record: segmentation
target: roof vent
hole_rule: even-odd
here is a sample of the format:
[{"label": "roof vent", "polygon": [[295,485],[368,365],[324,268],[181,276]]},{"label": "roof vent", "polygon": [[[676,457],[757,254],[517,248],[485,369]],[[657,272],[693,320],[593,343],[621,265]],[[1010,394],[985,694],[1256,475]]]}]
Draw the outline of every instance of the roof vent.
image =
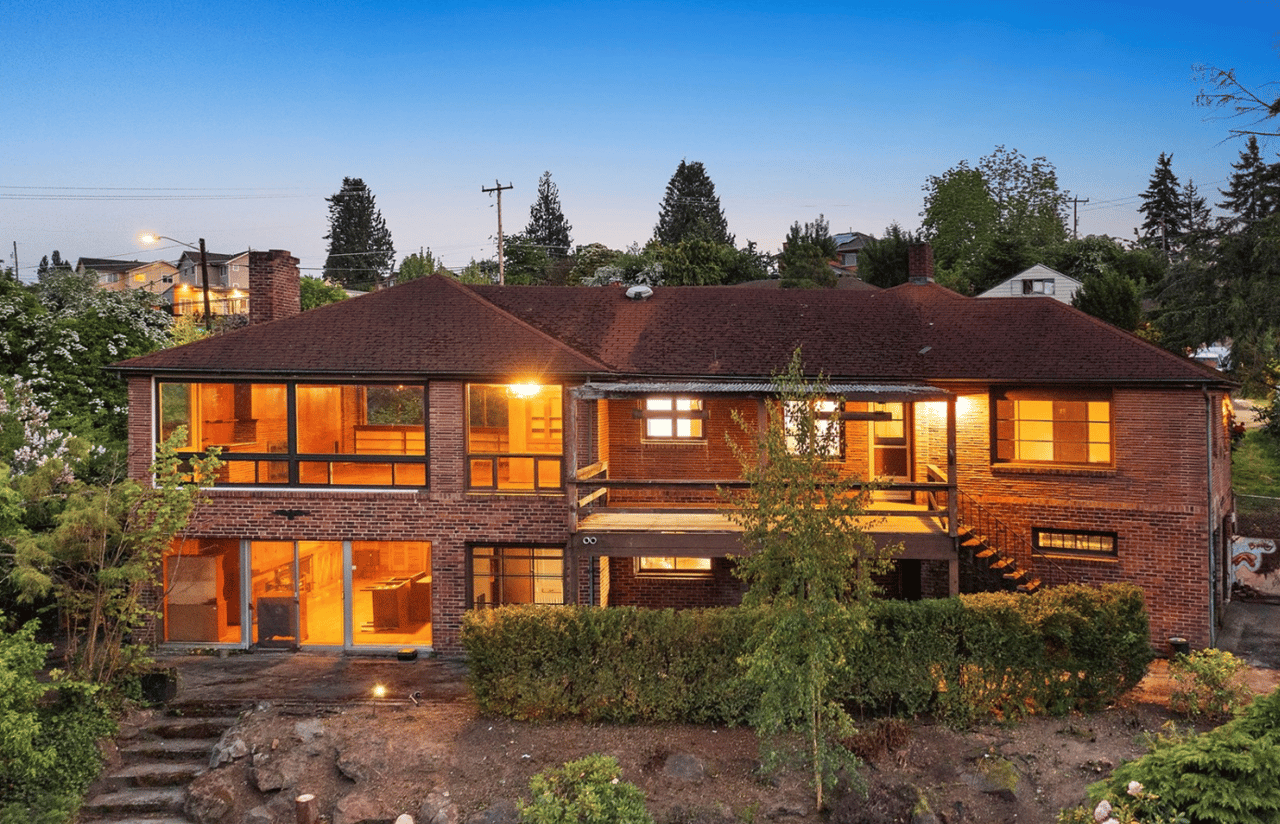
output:
[{"label": "roof vent", "polygon": [[628,288],[625,293],[628,299],[639,301],[647,299],[653,295],[653,289],[646,285],[636,285]]}]

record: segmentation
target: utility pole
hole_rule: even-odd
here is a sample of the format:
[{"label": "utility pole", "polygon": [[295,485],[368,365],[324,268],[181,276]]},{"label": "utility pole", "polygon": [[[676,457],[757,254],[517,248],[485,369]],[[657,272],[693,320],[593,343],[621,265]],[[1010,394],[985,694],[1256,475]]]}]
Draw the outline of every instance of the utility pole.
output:
[{"label": "utility pole", "polygon": [[206,331],[212,332],[212,319],[210,303],[209,281],[207,263],[207,258],[204,238],[200,238],[199,243],[200,261]]},{"label": "utility pole", "polygon": [[1081,199],[1077,197],[1072,199],[1071,201],[1073,205],[1073,240],[1078,239],[1078,205],[1081,203],[1086,203],[1090,202],[1089,199]]},{"label": "utility pole", "polygon": [[13,243],[13,256],[14,264],[13,273],[19,284],[21,284],[20,270],[19,270],[16,240]]},{"label": "utility pole", "polygon": [[501,199],[502,191],[514,188],[510,183],[503,188],[495,178],[495,187],[491,188],[486,188],[482,186],[482,193],[497,192],[498,230],[498,241],[499,285],[505,285],[505,275],[504,254],[502,220]]}]

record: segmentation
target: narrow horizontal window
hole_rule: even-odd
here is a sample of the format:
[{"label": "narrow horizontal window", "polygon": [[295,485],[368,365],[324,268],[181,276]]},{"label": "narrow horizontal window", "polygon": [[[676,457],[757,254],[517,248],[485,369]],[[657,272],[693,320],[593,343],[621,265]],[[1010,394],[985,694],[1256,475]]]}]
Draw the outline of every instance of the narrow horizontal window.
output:
[{"label": "narrow horizontal window", "polygon": [[711,559],[707,558],[672,556],[645,556],[636,558],[636,570],[639,575],[706,575],[711,573]]},{"label": "narrow horizontal window", "polygon": [[1117,535],[1112,532],[1080,531],[1040,528],[1032,528],[1034,553],[1049,555],[1057,554],[1062,555],[1101,556],[1113,557],[1117,555]]}]

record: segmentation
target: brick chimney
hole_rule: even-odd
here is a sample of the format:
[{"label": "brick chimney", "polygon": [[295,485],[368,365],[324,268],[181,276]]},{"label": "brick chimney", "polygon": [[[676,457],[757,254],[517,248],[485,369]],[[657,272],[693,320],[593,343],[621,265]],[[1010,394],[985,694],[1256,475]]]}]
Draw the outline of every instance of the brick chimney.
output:
[{"label": "brick chimney", "polygon": [[298,266],[299,261],[284,250],[271,250],[265,252],[252,250],[249,254],[249,321],[253,325],[291,316],[300,313],[300,276]]},{"label": "brick chimney", "polygon": [[909,283],[916,284],[934,283],[934,264],[932,246],[927,243],[910,244],[908,251],[908,263]]}]

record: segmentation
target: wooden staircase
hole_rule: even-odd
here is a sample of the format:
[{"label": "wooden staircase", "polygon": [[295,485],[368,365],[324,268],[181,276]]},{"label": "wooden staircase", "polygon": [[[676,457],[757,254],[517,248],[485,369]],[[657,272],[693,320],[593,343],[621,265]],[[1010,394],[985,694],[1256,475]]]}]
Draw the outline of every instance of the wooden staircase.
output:
[{"label": "wooden staircase", "polygon": [[957,489],[957,526],[961,547],[971,552],[979,564],[1000,575],[1003,589],[1032,594],[1041,588],[1042,582],[1029,574],[1031,548],[1026,539],[1002,522],[970,496]]}]

